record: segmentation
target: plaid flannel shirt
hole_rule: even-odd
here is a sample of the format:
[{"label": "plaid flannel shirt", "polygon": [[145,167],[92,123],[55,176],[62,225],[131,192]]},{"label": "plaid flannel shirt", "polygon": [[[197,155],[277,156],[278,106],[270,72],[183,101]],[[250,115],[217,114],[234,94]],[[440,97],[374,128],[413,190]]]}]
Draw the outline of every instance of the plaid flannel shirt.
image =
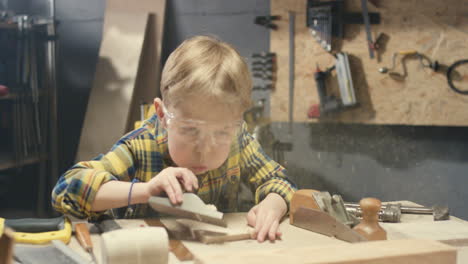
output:
[{"label": "plaid flannel shirt", "polygon": [[[135,130],[122,137],[112,148],[108,153],[95,160],[79,162],[63,174],[58,181],[52,192],[52,204],[56,211],[82,218],[90,217],[95,218],[104,212],[91,212],[91,206],[96,194],[101,185],[111,180],[148,182],[152,177],[156,177],[160,171],[171,166],[176,166],[169,156],[167,141],[167,133],[160,123],[155,114],[150,119],[146,120],[141,128]],[[247,184],[255,194],[255,202],[258,203],[271,192],[281,195],[285,200],[288,206],[296,187],[287,177],[284,168],[265,154],[258,143],[247,131],[245,122],[237,138],[233,141],[228,158],[221,167],[197,176],[199,183],[197,194],[205,203],[214,204],[221,212],[232,212],[237,211],[238,194],[241,181]],[[146,217],[149,209],[147,204],[138,204],[130,217]]]}]

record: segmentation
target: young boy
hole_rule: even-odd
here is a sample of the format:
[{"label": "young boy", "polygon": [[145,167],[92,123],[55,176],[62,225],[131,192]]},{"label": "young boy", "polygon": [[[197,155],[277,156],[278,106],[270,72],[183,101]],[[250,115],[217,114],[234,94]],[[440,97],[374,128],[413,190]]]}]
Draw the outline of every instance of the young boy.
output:
[{"label": "young boy", "polygon": [[250,106],[252,81],[246,64],[238,53],[229,45],[211,37],[199,36],[185,41],[169,56],[162,73],[161,86],[162,99],[154,99],[155,115],[144,122],[143,126],[122,137],[107,154],[97,160],[80,162],[63,174],[52,192],[52,204],[57,211],[82,218],[98,216],[108,209],[137,205],[127,217],[144,217],[148,211],[147,201],[152,196],[167,195],[173,204],[182,203],[182,195],[184,191],[196,193],[205,203],[214,204],[220,211],[227,212],[236,211],[240,183],[244,182],[254,191],[256,204],[247,215],[247,223],[255,228],[254,236],[260,243],[266,239],[274,240],[280,236],[279,223],[286,212],[295,187],[286,177],[284,168],[264,154],[258,142],[248,133],[242,120],[244,111]]}]

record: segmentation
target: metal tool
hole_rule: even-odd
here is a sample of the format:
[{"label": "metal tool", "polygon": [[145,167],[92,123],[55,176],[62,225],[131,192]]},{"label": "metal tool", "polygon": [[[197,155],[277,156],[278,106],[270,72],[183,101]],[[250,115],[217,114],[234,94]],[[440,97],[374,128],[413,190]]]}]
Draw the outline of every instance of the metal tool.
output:
[{"label": "metal tool", "polygon": [[53,240],[60,240],[67,244],[70,240],[72,232],[71,224],[68,218],[62,216],[55,218],[34,218],[12,219],[6,219],[0,218],[0,230],[7,226],[15,230],[14,236],[17,243],[36,244],[43,244],[48,243]]},{"label": "metal tool", "polygon": [[94,224],[101,234],[102,233],[103,233],[115,230],[121,229],[121,227],[111,216],[104,214],[105,215],[101,215]]},{"label": "metal tool", "polygon": [[164,197],[160,197],[152,196],[148,201],[149,205],[155,210],[159,212],[190,219],[194,220],[224,227],[227,227],[227,223],[223,220],[223,213],[208,208],[206,204],[196,195],[192,193],[183,193],[183,203],[179,205],[173,205],[168,198]]},{"label": "metal tool", "polygon": [[456,72],[455,71],[455,68],[459,67],[459,66],[464,64],[468,64],[468,59],[463,59],[465,60],[458,60],[448,67],[446,74],[447,81],[450,88],[457,93],[463,95],[468,95],[468,90],[466,89],[462,89],[458,88],[454,85],[453,80],[454,79],[452,73]]},{"label": "metal tool", "polygon": [[362,13],[364,21],[367,38],[367,44],[370,58],[373,59],[374,57],[374,51],[373,47],[374,43],[371,30],[370,25],[369,15],[367,7],[367,0],[361,0]]},{"label": "metal tool", "polygon": [[353,215],[348,214],[344,205],[343,199],[342,199],[341,195],[334,194],[333,196],[328,192],[313,192],[312,195],[317,203],[321,210],[328,213],[344,224],[349,226],[353,226],[359,222],[352,216]]},{"label": "metal tool", "polygon": [[310,189],[302,189],[295,192],[291,200],[290,205],[290,223],[294,225],[295,219],[295,212],[299,207],[303,207],[308,208],[319,210],[327,213],[334,218],[344,224],[351,227],[355,225],[359,222],[354,216],[348,213],[344,205],[343,200],[341,196],[336,194],[332,196],[326,191],[321,192],[316,190]]},{"label": "metal tool", "polygon": [[[312,105],[308,112],[308,118],[317,118],[323,115],[326,115],[343,110],[347,108],[355,106],[358,104],[356,98],[351,72],[349,64],[349,59],[347,53],[337,53],[336,65],[322,72],[317,66],[314,76],[316,82],[320,103],[320,105]],[[330,73],[334,69],[336,69],[341,100],[335,96],[327,94],[326,80]]]},{"label": "metal tool", "polygon": [[396,59],[398,55],[406,56],[409,55],[413,55],[417,54],[417,51],[415,50],[402,50],[404,51],[400,51],[393,53],[392,58],[392,64],[391,68],[385,67],[383,67],[379,68],[379,72],[382,73],[387,73],[393,71],[396,67]]},{"label": "metal tool", "polygon": [[[420,65],[424,68],[429,68],[435,72],[438,72],[441,68],[438,61],[433,61],[429,58],[423,54],[418,52],[415,50],[407,50],[403,51],[395,52],[392,57],[392,68],[385,67],[379,68],[379,72],[384,74],[388,73],[391,78],[397,81],[404,81],[408,74],[406,64],[407,59],[419,59]],[[401,59],[402,69],[403,69],[402,73],[395,71],[396,67],[396,60],[399,55],[403,56]]]},{"label": "metal tool", "polygon": [[258,25],[264,26],[264,27],[275,30],[278,28],[276,24],[274,24],[275,19],[276,20],[279,20],[281,17],[279,15],[276,15],[272,16],[259,16],[255,17],[254,23]]},{"label": "metal tool", "polygon": [[[390,203],[382,205],[381,212],[385,212],[389,207],[393,211],[399,211],[403,214],[432,214],[434,218],[434,221],[438,221],[447,220],[450,218],[449,209],[448,207],[440,206],[433,206],[432,208],[422,207],[418,207],[402,206],[401,204]],[[351,209],[360,208],[359,204],[353,203],[345,203],[346,207]]]},{"label": "metal tool", "polygon": [[341,240],[353,243],[367,241],[363,236],[356,232],[346,225],[342,223],[335,218],[324,212],[316,209],[307,208],[300,206],[294,213],[294,218],[295,220],[293,225],[318,233],[329,236],[334,237]]},{"label": "metal tool", "polygon": [[[306,23],[309,30],[314,38],[320,46],[329,52],[333,49],[332,41],[332,37],[336,37],[342,39],[344,36],[344,26],[347,24],[363,24],[364,22],[362,13],[345,12],[344,0],[329,1],[307,0]],[[369,24],[380,24],[380,13],[368,13]]]},{"label": "metal tool", "polygon": [[[400,222],[401,216],[401,212],[400,207],[392,205],[381,209],[378,214],[379,221],[383,222],[387,222],[396,223]],[[358,207],[347,207],[346,209],[348,213],[349,213],[357,218],[362,218],[362,210]]]},{"label": "metal tool", "polygon": [[380,62],[381,58],[381,54],[385,51],[387,42],[389,41],[390,37],[386,33],[380,32],[377,36],[374,42],[373,44],[372,42],[371,48],[375,51],[378,62]]},{"label": "metal tool", "polygon": [[294,100],[294,92],[295,70],[295,41],[294,43],[295,35],[295,12],[289,11],[289,134],[292,135],[293,125],[293,116],[294,106],[293,108]]},{"label": "metal tool", "polygon": [[252,68],[253,77],[258,78],[262,80],[261,84],[257,84],[253,86],[253,90],[272,90],[274,87],[275,72],[274,71],[276,67],[276,53],[270,52],[261,52],[259,53],[253,53],[252,56],[251,70]]},{"label": "metal tool", "polygon": [[97,262],[95,255],[93,251],[93,246],[87,223],[77,223],[75,226],[75,235],[78,241],[85,251],[86,251],[90,254],[92,258],[94,263],[98,263]]}]

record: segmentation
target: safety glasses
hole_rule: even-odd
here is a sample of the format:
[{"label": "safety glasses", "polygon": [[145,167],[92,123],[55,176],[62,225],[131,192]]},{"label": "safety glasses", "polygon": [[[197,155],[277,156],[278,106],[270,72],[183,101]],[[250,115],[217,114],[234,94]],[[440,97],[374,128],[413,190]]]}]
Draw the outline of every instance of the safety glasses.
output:
[{"label": "safety glasses", "polygon": [[184,119],[176,117],[174,113],[168,111],[166,107],[162,107],[164,113],[166,125],[168,129],[168,133],[173,133],[178,139],[187,144],[198,144],[203,143],[223,146],[230,145],[234,137],[239,131],[242,125],[243,121],[241,120],[233,122],[219,123],[214,123],[203,120],[191,119]]}]

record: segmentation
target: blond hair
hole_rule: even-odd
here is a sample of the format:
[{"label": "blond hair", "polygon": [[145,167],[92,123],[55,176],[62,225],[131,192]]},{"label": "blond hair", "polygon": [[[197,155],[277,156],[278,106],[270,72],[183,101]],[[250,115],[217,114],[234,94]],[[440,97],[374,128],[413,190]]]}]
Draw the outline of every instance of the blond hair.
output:
[{"label": "blond hair", "polygon": [[244,111],[251,105],[251,98],[252,80],[246,64],[242,57],[232,46],[213,37],[207,36],[197,36],[184,41],[174,52],[173,50],[166,62],[162,72],[161,83],[160,87],[163,100],[165,104],[174,106],[178,104],[193,95],[199,95],[209,98],[215,98],[235,109]]}]

